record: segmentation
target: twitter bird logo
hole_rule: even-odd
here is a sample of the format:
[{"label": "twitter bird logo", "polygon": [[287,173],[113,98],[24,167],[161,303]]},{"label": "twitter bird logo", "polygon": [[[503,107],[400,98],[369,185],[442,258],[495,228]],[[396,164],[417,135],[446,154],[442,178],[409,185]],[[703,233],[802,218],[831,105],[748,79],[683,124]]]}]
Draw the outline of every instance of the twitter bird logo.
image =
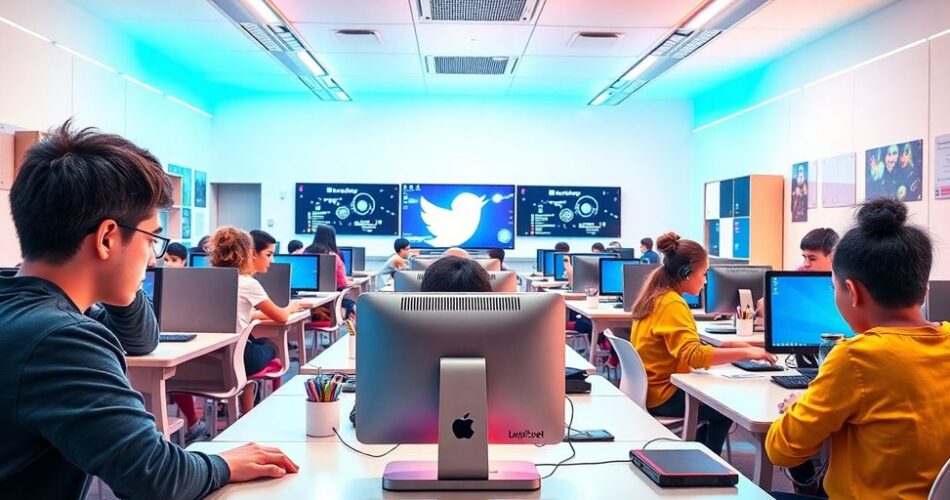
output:
[{"label": "twitter bird logo", "polygon": [[454,198],[451,205],[451,209],[445,209],[431,203],[423,197],[420,198],[421,216],[430,233],[433,237],[427,242],[434,247],[446,247],[459,246],[466,242],[475,234],[480,222],[482,208],[487,203],[486,196],[477,196],[471,193],[461,193]]}]

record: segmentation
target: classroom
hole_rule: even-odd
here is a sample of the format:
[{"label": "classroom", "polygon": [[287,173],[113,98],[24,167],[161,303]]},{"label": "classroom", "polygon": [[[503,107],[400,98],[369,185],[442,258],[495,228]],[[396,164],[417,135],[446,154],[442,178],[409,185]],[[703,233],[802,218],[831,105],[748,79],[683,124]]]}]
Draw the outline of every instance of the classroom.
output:
[{"label": "classroom", "polygon": [[26,499],[488,498],[893,499],[950,500],[950,348],[950,1],[927,0],[0,0],[0,351],[8,354],[0,373],[0,424],[9,431],[0,450],[0,497]]}]

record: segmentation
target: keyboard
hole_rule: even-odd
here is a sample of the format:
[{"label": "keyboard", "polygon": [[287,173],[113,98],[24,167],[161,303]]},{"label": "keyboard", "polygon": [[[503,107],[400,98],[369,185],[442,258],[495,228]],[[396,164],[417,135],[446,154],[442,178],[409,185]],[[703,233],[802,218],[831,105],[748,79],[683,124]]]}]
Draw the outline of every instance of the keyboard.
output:
[{"label": "keyboard", "polygon": [[715,325],[709,325],[705,327],[705,332],[712,334],[736,334],[736,330],[735,326],[729,325],[713,324]]},{"label": "keyboard", "polygon": [[806,375],[791,375],[787,376],[772,376],[772,382],[785,388],[790,389],[806,389],[813,379],[814,378]]},{"label": "keyboard", "polygon": [[763,361],[743,360],[741,361],[733,362],[732,364],[744,370],[752,372],[779,371],[784,371],[783,367]]},{"label": "keyboard", "polygon": [[187,342],[192,340],[196,338],[197,334],[160,334],[159,342]]}]

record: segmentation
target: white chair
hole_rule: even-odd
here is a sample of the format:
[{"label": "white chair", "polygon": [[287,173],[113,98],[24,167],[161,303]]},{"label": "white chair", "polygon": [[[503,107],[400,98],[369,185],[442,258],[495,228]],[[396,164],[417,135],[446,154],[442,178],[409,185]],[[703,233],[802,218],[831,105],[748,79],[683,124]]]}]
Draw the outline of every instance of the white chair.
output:
[{"label": "white chair", "polygon": [[217,436],[218,401],[225,400],[227,405],[227,422],[229,426],[236,422],[239,415],[238,397],[246,388],[248,384],[243,358],[248,339],[252,331],[261,321],[255,319],[240,333],[237,342],[227,348],[204,355],[179,366],[174,377],[167,381],[165,389],[169,392],[182,393],[205,398],[211,401],[211,409],[207,419],[212,439]]},{"label": "white chair", "polygon": [[950,460],[948,460],[938,475],[933,485],[928,498],[930,500],[945,500],[950,499]]},{"label": "white chair", "polygon": [[[340,336],[339,332],[344,323],[345,317],[342,306],[343,300],[354,293],[358,295],[359,291],[359,287],[347,287],[341,291],[335,300],[332,311],[332,316],[328,325],[313,325],[313,330],[317,333],[314,342],[314,350],[316,350],[320,337],[325,335],[328,341],[326,345],[332,345]],[[300,352],[305,352],[305,345]]]}]

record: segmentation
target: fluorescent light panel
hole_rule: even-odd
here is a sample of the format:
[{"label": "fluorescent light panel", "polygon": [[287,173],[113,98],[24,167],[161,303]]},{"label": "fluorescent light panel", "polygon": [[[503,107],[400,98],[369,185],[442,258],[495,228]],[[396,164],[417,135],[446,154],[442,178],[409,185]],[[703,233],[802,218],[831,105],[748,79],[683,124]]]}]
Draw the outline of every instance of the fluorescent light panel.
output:
[{"label": "fluorescent light panel", "polygon": [[8,19],[0,16],[0,21],[31,36],[47,43],[53,43],[52,40],[36,32],[31,30]]},{"label": "fluorescent light panel", "polygon": [[249,7],[268,24],[276,24],[281,22],[280,18],[264,0],[243,0],[244,4]]},{"label": "fluorescent light panel", "polygon": [[731,4],[735,0],[714,0],[705,6],[704,6],[702,10],[692,17],[683,28],[690,30],[697,30]]},{"label": "fluorescent light panel", "polygon": [[642,59],[633,67],[624,74],[621,78],[621,80],[626,81],[634,80],[657,62],[659,58],[653,55],[649,55]]},{"label": "fluorescent light panel", "polygon": [[305,51],[295,53],[302,63],[316,76],[326,76],[327,74],[326,70],[322,68],[322,67],[310,53]]}]

